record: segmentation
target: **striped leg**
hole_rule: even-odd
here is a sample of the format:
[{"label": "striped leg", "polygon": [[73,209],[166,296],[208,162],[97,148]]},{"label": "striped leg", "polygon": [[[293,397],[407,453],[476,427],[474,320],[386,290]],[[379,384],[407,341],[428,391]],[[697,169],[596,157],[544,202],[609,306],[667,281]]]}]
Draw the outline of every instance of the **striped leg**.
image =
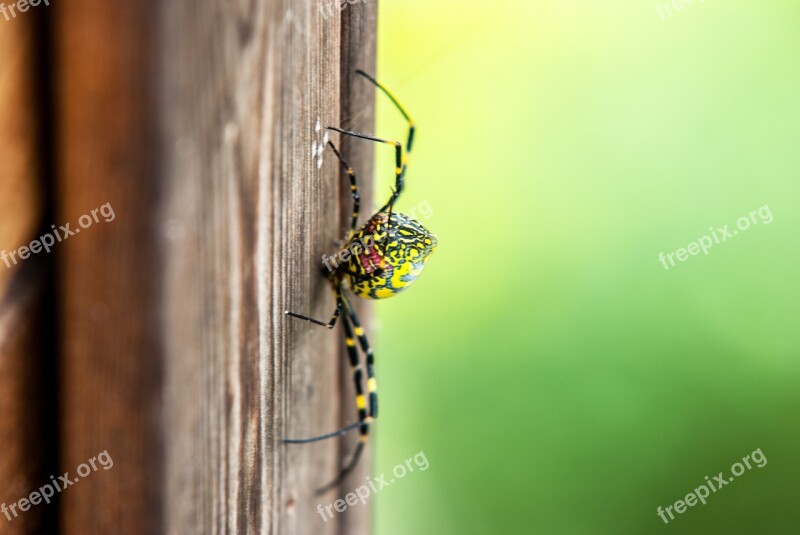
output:
[{"label": "striped leg", "polygon": [[[358,360],[358,356],[353,339],[352,330],[348,322],[346,315],[341,322],[344,328],[347,342],[348,352],[351,364],[354,368],[356,373],[354,377],[356,381],[356,393],[361,392],[363,397],[363,390],[361,377],[361,373]],[[301,319],[323,326],[332,328],[335,324],[345,306],[345,301],[341,286],[341,279],[333,283],[337,306],[332,318],[327,324],[318,320],[291,312],[285,311],[286,315]],[[284,439],[284,443],[307,443],[314,442],[343,435],[352,430],[363,425],[363,420],[367,417],[365,410],[363,416],[359,414],[359,423],[349,425],[337,431],[306,439]]]},{"label": "striped leg", "polygon": [[408,123],[408,133],[406,143],[406,153],[397,166],[395,188],[388,202],[382,207],[380,211],[385,211],[391,208],[401,193],[404,187],[404,178],[407,165],[412,149],[415,132],[415,127],[414,122],[404,107],[398,100],[391,91],[362,70],[357,70],[356,73],[364,77],[384,93],[401,113]]},{"label": "striped leg", "polygon": [[[361,326],[355,311],[346,296],[342,296],[345,303],[346,314],[342,320],[350,362],[353,372],[359,421],[358,427],[360,431],[359,442],[350,461],[341,470],[335,479],[318,490],[316,494],[321,494],[339,485],[343,480],[355,467],[368,440],[369,432],[369,426],[377,417],[377,390],[374,372],[374,357],[371,347]],[[357,337],[360,346],[366,357],[367,386],[368,404],[365,397],[363,387],[363,372],[361,368],[355,343]]]},{"label": "striped leg", "polygon": [[353,170],[342,157],[336,147],[332,142],[328,141],[328,144],[331,148],[338,158],[345,172],[348,174],[350,182],[351,195],[353,199],[353,210],[350,229],[350,236],[356,231],[360,208],[360,197],[355,174]]},{"label": "striped leg", "polygon": [[390,200],[380,211],[383,212],[388,208],[389,212],[387,220],[387,226],[386,235],[384,239],[384,252],[385,250],[385,245],[389,238],[389,229],[391,222],[391,212],[393,204],[396,200],[403,188],[403,179],[402,175],[404,168],[401,142],[382,139],[355,132],[341,129],[335,127],[327,126],[326,128],[340,133],[346,135],[375,142],[394,145],[395,149],[395,156],[396,166],[395,170],[396,176],[396,187],[393,191]]},{"label": "striped leg", "polygon": [[[361,367],[353,333],[353,329],[350,324],[350,317],[346,316],[342,320],[342,324],[345,334],[346,346],[353,375],[358,413],[358,426],[360,433],[359,441],[349,462],[342,468],[334,479],[316,491],[316,494],[322,494],[339,485],[344,479],[355,467],[359,460],[367,441],[369,430],[369,424],[372,419],[368,414],[363,387],[363,371]],[[356,334],[361,329],[356,326]]]},{"label": "striped leg", "polygon": [[404,159],[403,154],[402,144],[398,141],[387,140],[356,132],[342,129],[330,126],[326,126],[327,129],[335,131],[341,134],[378,143],[393,145],[395,148],[395,179],[396,185],[389,202],[379,211],[385,211],[387,207],[394,203],[403,188]]},{"label": "striped leg", "polygon": [[[377,386],[374,370],[374,354],[356,314],[347,296],[343,296],[343,300],[345,301],[347,317],[353,325],[355,334],[358,339],[360,347],[366,356],[367,386],[367,391],[369,402],[369,421],[376,419],[378,414],[378,409]],[[349,331],[349,324],[347,328]],[[366,409],[366,402],[364,404]]]},{"label": "striped leg", "polygon": [[[353,335],[353,329],[350,324],[349,317],[344,317],[342,323],[345,334],[345,339],[350,363],[352,371],[356,397],[356,405],[358,410],[359,428],[362,441],[366,441],[366,437],[368,434],[368,415],[366,402],[363,387],[363,371],[359,361],[358,351],[355,345],[355,339]],[[356,334],[361,329],[356,326]]]},{"label": "striped leg", "polygon": [[[357,404],[363,405],[363,394],[362,377],[363,373],[359,365],[358,355],[353,336],[352,329],[349,323],[349,319],[346,315],[341,322],[345,332],[350,363],[354,370],[354,378],[357,396],[361,396],[357,400]],[[365,406],[364,409],[359,411],[359,422],[352,424],[333,432],[318,436],[304,439],[284,439],[284,443],[308,443],[315,442],[343,435],[357,428],[363,428],[368,417]],[[339,317],[345,306],[344,296],[341,292],[341,282],[335,287],[337,300],[337,312],[334,317]],[[298,317],[325,326],[330,325],[308,318],[287,311],[286,313],[294,317]]]},{"label": "striped leg", "polygon": [[364,77],[384,93],[401,113],[408,123],[408,132],[406,140],[406,152],[403,156],[402,146],[399,142],[387,140],[356,132],[328,126],[327,128],[338,132],[342,134],[379,143],[395,145],[395,185],[388,201],[379,211],[388,212],[386,237],[384,243],[389,240],[389,231],[391,224],[391,216],[394,205],[404,189],[404,177],[413,145],[416,128],[413,120],[405,108],[398,100],[391,91],[362,70],[357,70],[356,73]]},{"label": "striped leg", "polygon": [[[354,469],[358,462],[368,439],[369,424],[372,420],[372,416],[368,415],[366,402],[363,387],[363,372],[360,363],[354,335],[354,329],[350,324],[351,317],[348,313],[342,320],[349,360],[353,374],[356,397],[356,403],[358,411],[358,423],[349,425],[338,431],[317,437],[299,440],[284,440],[289,443],[307,443],[342,435],[357,427],[360,431],[359,441],[349,462],[342,468],[334,479],[317,490],[316,494],[322,494],[339,485],[350,472]],[[355,335],[360,341],[364,334],[360,327],[355,327]]]},{"label": "striped leg", "polygon": [[[373,353],[355,312],[346,297],[342,295],[341,299],[346,310],[341,322],[344,332],[349,361],[352,369],[358,415],[358,422],[331,433],[306,439],[284,439],[285,443],[307,443],[319,441],[343,435],[352,430],[359,428],[359,441],[349,462],[340,470],[335,479],[317,490],[317,494],[322,494],[339,485],[344,479],[356,466],[368,440],[369,432],[369,426],[377,416],[377,394],[374,373],[374,362]],[[361,366],[355,339],[366,355],[367,389],[368,403],[365,395],[363,383],[364,371]]]}]

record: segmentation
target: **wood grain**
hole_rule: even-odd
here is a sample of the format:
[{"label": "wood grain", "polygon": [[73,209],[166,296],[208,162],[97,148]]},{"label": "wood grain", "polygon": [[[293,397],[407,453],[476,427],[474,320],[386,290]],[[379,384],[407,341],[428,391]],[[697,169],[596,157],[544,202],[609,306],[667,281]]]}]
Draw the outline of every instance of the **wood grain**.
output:
[{"label": "wood grain", "polygon": [[115,463],[109,471],[101,469],[61,492],[61,532],[68,534],[159,534],[163,521],[162,435],[159,418],[162,400],[162,371],[164,356],[161,348],[158,309],[161,260],[157,250],[155,216],[160,187],[154,74],[156,1],[110,2],[103,0],[72,0],[52,6],[56,20],[57,170],[57,207],[54,224],[70,223],[75,230],[79,217],[109,202],[117,218],[97,223],[59,244],[59,297],[61,364],[61,470],[75,479],[77,466],[106,450]]},{"label": "wood grain", "polygon": [[[328,20],[322,17],[313,1],[235,2],[227,3],[175,1],[165,8],[163,99],[160,110],[164,121],[166,193],[160,214],[166,275],[163,288],[166,361],[166,458],[168,533],[211,533],[326,534],[343,533],[339,521],[326,522],[317,514],[314,490],[334,476],[341,456],[336,440],[307,445],[283,445],[282,438],[308,436],[335,429],[342,421],[339,373],[343,362],[337,334],[284,317],[285,308],[325,318],[335,305],[320,271],[322,254],[329,254],[343,235],[342,193],[344,186],[335,160],[326,152],[319,167],[313,149],[322,145],[323,133],[316,125],[340,124],[341,24],[338,11]],[[365,516],[352,527],[364,533]],[[350,419],[354,411],[351,397],[345,404]],[[365,39],[364,46],[374,48],[374,39]]]},{"label": "wood grain", "polygon": [[[59,495],[59,504],[45,510],[59,517],[59,534],[149,534],[166,533],[367,534],[369,507],[361,506],[326,523],[315,508],[343,496],[354,483],[319,498],[313,492],[333,477],[352,444],[336,440],[288,447],[282,439],[324,433],[354,419],[354,401],[339,334],[286,318],[284,309],[327,318],[335,306],[319,261],[343,238],[351,202],[337,160],[324,148],[324,127],[353,119],[363,130],[371,130],[373,89],[353,76],[354,68],[374,69],[376,2],[355,3],[324,18],[314,0],[196,0],[118,2],[75,0],[53,6],[53,107],[52,154],[36,153],[32,101],[24,96],[26,69],[45,68],[21,43],[31,40],[30,28],[15,20],[16,33],[2,32],[0,45],[17,53],[0,67],[0,135],[4,157],[0,164],[0,207],[4,210],[0,241],[15,248],[31,240],[41,223],[79,227],[79,219],[102,206],[113,208],[113,221],[103,218],[59,243],[57,253],[19,270],[0,271],[0,408],[5,411],[0,433],[7,445],[0,456],[0,476],[13,480],[8,499],[18,499],[43,483],[46,457],[35,448],[46,434],[25,420],[41,413],[60,416],[58,474],[77,477],[77,467],[106,451],[114,466],[85,475]],[[40,305],[54,283],[58,334],[51,341],[59,356],[57,402],[42,395],[40,329],[48,320]],[[363,206],[370,207],[372,147],[345,142],[342,147],[361,176]],[[55,207],[50,212],[34,179],[37,158],[52,159]],[[0,520],[0,533],[55,531],[30,513],[10,529]],[[370,457],[366,456],[356,477],[363,477]],[[53,275],[40,264],[55,264]]]},{"label": "wood grain", "polygon": [[[0,48],[3,52],[0,62],[0,217],[0,254],[7,255],[0,262],[0,416],[0,504],[11,506],[47,481],[46,464],[47,446],[41,439],[52,437],[46,428],[54,421],[46,416],[46,402],[52,400],[48,382],[44,380],[44,349],[41,343],[43,318],[42,301],[46,283],[42,257],[33,257],[22,261],[15,251],[35,238],[45,204],[41,189],[37,144],[39,132],[36,108],[36,55],[34,40],[36,18],[20,16],[9,21],[0,18]],[[39,506],[23,512],[18,509],[0,515],[0,535],[37,533],[49,528],[44,519],[55,511]]]}]

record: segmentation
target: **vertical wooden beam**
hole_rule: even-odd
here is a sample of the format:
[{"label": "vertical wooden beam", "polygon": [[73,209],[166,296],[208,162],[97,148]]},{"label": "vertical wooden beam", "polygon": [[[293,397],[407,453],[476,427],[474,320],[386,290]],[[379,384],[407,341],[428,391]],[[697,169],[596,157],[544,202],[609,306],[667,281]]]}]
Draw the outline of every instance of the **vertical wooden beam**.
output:
[{"label": "vertical wooden beam", "polygon": [[41,439],[52,438],[47,428],[54,421],[45,417],[45,404],[52,399],[43,363],[44,359],[40,328],[43,320],[42,298],[45,287],[45,259],[39,256],[21,260],[16,250],[35,239],[45,203],[40,186],[41,167],[38,163],[36,96],[36,60],[34,32],[37,19],[29,14],[6,21],[0,17],[0,48],[3,52],[0,61],[0,219],[0,346],[0,485],[0,503],[6,509],[0,515],[0,534],[31,534],[53,529],[44,519],[55,514],[54,508],[34,507],[26,511],[6,508],[38,488],[48,480],[45,470],[46,443]]},{"label": "vertical wooden beam", "polygon": [[92,473],[61,493],[62,531],[67,534],[146,534],[162,532],[162,448],[160,423],[162,354],[159,342],[158,304],[160,259],[156,249],[155,209],[160,181],[157,160],[159,147],[155,122],[154,67],[156,1],[110,2],[103,0],[72,0],[53,5],[56,27],[58,155],[57,223],[77,228],[79,217],[109,202],[117,218],[110,222],[100,221],[59,243],[59,295],[63,372],[61,381],[62,421],[61,471],[68,471],[74,480],[78,466],[106,450],[113,460],[113,468]]},{"label": "vertical wooden beam", "polygon": [[[164,8],[161,113],[164,121],[166,192],[160,215],[165,265],[164,305],[166,364],[166,458],[168,533],[230,532],[284,534],[341,534],[339,522],[326,522],[317,514],[314,490],[334,476],[341,457],[336,441],[287,446],[281,442],[285,436],[309,436],[336,428],[342,420],[338,380],[342,362],[337,334],[285,318],[285,308],[326,318],[335,306],[320,271],[322,254],[330,253],[343,234],[341,204],[343,185],[335,159],[323,149],[324,125],[340,123],[340,55],[342,31],[338,8],[326,19],[315,1],[236,2],[175,0]],[[347,401],[348,417],[353,414],[352,397]],[[366,40],[362,46],[374,47],[374,40]]]}]

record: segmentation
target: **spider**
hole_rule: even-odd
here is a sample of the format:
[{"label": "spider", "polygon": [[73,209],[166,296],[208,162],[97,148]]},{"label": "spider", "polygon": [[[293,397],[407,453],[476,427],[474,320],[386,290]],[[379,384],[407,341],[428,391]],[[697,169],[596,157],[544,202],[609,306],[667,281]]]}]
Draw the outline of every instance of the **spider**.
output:
[{"label": "spider", "polygon": [[[362,70],[356,71],[385,94],[408,122],[408,133],[405,145],[405,156],[401,143],[330,126],[325,128],[344,135],[379,143],[393,145],[395,149],[395,185],[387,202],[362,227],[358,228],[360,201],[355,171],[347,164],[332,141],[327,143],[336,156],[349,179],[353,208],[345,249],[354,252],[350,257],[338,255],[344,260],[326,274],[334,293],[336,308],[330,320],[325,322],[286,310],[286,315],[333,329],[338,319],[342,326],[355,386],[358,421],[334,432],[306,439],[284,439],[285,443],[309,443],[344,435],[355,429],[359,430],[359,441],[350,461],[342,468],[335,479],[316,492],[323,493],[339,484],[356,465],[368,439],[370,425],[377,419],[378,405],[373,352],[353,307],[343,291],[346,283],[354,294],[362,298],[381,299],[391,297],[404,290],[417,279],[438,243],[436,237],[411,217],[393,211],[393,207],[403,190],[405,173],[414,138],[415,126],[409,114],[390,91]],[[364,371],[359,358],[358,347],[365,354],[366,382],[366,396],[364,386]]]}]

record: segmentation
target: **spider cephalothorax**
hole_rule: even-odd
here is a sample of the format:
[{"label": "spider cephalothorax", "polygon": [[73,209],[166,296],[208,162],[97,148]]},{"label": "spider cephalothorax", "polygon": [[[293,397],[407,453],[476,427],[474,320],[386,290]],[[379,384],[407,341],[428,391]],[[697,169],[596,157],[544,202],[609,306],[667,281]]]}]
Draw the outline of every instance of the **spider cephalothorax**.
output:
[{"label": "spider cephalothorax", "polygon": [[392,213],[390,217],[386,212],[378,212],[352,237],[348,248],[356,252],[342,268],[342,272],[348,277],[352,291],[361,298],[383,299],[394,296],[415,281],[422,271],[431,253],[435,250],[437,243],[436,237],[416,221],[401,213]]}]

